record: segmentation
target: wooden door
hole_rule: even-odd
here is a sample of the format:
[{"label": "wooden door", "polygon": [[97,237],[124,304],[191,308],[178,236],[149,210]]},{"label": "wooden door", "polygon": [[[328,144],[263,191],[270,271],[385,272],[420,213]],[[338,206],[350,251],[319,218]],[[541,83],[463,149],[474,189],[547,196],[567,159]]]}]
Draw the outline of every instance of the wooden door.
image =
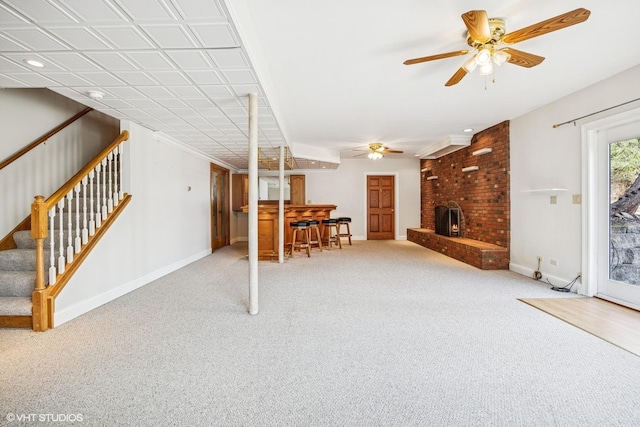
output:
[{"label": "wooden door", "polygon": [[394,176],[368,176],[367,179],[367,219],[367,239],[371,240],[394,239],[395,235],[394,228],[395,221],[394,210]]},{"label": "wooden door", "polygon": [[211,180],[210,184],[211,190],[210,204],[211,220],[211,242],[212,252],[222,247],[230,244],[230,232],[229,177],[229,171],[211,163]]}]

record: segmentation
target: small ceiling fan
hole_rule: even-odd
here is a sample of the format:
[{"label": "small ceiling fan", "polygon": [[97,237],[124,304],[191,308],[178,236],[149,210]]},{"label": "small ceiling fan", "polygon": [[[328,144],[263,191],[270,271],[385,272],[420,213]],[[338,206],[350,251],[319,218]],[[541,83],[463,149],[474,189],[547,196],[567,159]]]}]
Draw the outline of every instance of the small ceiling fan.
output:
[{"label": "small ceiling fan", "polygon": [[383,143],[376,142],[368,144],[368,153],[364,153],[354,157],[358,157],[367,154],[368,158],[375,160],[382,158],[386,154],[400,154],[404,151],[396,150],[392,150],[382,144]]},{"label": "small ceiling fan", "polygon": [[491,74],[493,70],[493,63],[499,66],[506,62],[528,68],[538,65],[543,61],[544,57],[514,49],[508,46],[586,21],[590,15],[590,10],[579,8],[574,10],[506,34],[505,20],[500,18],[488,18],[487,12],[483,10],[471,10],[461,15],[467,29],[467,43],[473,49],[456,51],[407,60],[404,64],[409,65],[474,53],[444,85],[451,86],[460,82],[465,75],[472,72],[478,67],[481,75]]}]

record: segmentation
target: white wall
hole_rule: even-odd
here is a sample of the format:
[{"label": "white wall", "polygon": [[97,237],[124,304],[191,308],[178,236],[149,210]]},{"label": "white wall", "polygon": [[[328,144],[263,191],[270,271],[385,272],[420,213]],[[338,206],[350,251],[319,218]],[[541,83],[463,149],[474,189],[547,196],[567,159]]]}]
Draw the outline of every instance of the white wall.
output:
[{"label": "white wall", "polygon": [[[2,209],[0,216],[0,240],[30,213],[30,206],[35,195],[49,196],[63,184],[110,142],[116,138],[119,132],[119,121],[94,110],[78,120],[40,146],[0,171],[0,190]],[[0,93],[0,125],[3,135],[0,145],[0,159],[4,160],[85,108],[85,106],[45,89],[2,89]]]},{"label": "white wall", "polygon": [[124,184],[125,192],[132,194],[132,200],[75,274],[56,301],[56,326],[211,253],[210,238],[210,162],[186,151],[166,140],[158,139],[152,131],[131,123],[123,123],[123,129],[129,129],[130,139],[125,144],[124,166],[125,170]]},{"label": "white wall", "polygon": [[[572,195],[581,193],[582,156],[581,149],[581,125],[637,107],[637,102],[580,120],[576,125],[569,124],[553,129],[552,124],[560,123],[614,106],[640,97],[640,65],[620,74],[577,92],[530,113],[512,120],[510,125],[511,181],[511,270],[530,276],[537,267],[537,255],[544,257],[541,269],[545,277],[562,285],[573,279],[582,269],[581,261],[582,245],[581,237],[582,221],[582,205],[572,203]],[[532,193],[526,191],[546,188],[565,188],[565,192],[552,193],[557,195],[557,204],[550,204],[550,192]],[[557,265],[551,265],[550,260],[555,260]]]}]

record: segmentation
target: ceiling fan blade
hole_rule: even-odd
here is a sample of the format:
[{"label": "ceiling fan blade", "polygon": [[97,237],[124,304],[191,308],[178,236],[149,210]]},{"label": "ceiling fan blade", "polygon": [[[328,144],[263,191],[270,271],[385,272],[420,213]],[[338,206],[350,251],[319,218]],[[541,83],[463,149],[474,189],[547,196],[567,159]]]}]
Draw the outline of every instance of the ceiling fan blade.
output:
[{"label": "ceiling fan blade", "polygon": [[386,154],[398,154],[403,153],[403,151],[397,150],[395,150],[385,149],[381,151],[381,153]]},{"label": "ceiling fan blade", "polygon": [[445,84],[445,86],[450,86],[454,85],[458,83],[464,78],[467,73],[465,69],[461,67],[456,72]]},{"label": "ceiling fan blade", "polygon": [[512,64],[528,68],[538,65],[546,58],[539,56],[526,52],[510,48],[501,49],[510,55],[508,62]]},{"label": "ceiling fan blade", "polygon": [[491,38],[491,32],[489,24],[489,20],[486,11],[482,10],[471,10],[461,15],[462,18],[472,39],[481,43],[487,43]]},{"label": "ceiling fan blade", "polygon": [[583,8],[579,8],[574,10],[557,16],[510,33],[506,34],[501,40],[505,43],[516,43],[558,30],[586,21],[589,17],[591,12],[588,10]]},{"label": "ceiling fan blade", "polygon": [[418,58],[406,60],[403,64],[405,65],[409,65],[426,62],[436,60],[448,58],[457,56],[461,56],[469,53],[469,50],[462,50],[460,51],[450,52]]}]

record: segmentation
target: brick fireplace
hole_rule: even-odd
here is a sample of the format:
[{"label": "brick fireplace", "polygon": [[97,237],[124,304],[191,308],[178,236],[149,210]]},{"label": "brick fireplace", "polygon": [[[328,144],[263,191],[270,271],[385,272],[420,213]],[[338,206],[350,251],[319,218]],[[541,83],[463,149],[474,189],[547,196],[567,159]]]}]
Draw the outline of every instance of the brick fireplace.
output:
[{"label": "brick fireplace", "polygon": [[[505,121],[474,135],[469,146],[439,158],[422,160],[420,169],[426,169],[421,175],[421,229],[414,229],[408,235],[409,240],[482,268],[508,268],[510,237],[509,125],[509,121]],[[456,244],[450,243],[454,237],[436,235],[436,208],[440,206],[458,208],[460,212],[459,230],[459,240]],[[484,262],[470,262],[468,252],[472,249],[477,252],[496,251],[489,266]],[[424,230],[438,237],[420,236],[416,230]]]}]

